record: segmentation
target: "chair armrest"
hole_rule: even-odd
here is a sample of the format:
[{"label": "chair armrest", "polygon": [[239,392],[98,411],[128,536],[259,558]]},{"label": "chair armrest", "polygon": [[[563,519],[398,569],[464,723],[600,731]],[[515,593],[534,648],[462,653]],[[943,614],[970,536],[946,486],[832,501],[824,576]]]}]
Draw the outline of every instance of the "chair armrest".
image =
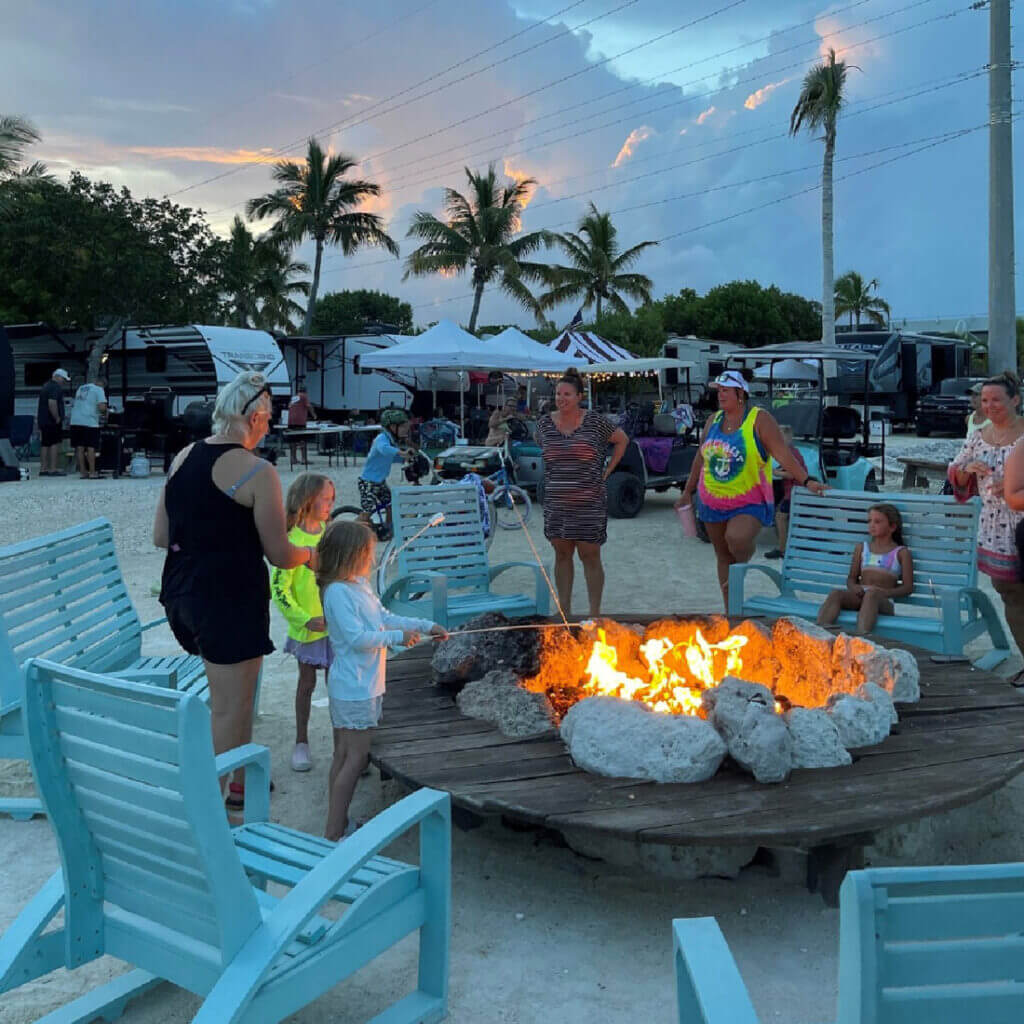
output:
[{"label": "chair armrest", "polygon": [[673,920],[674,952],[679,1020],[683,1024],[758,1024],[758,1019],[734,959],[714,917]]},{"label": "chair armrest", "polygon": [[246,767],[245,804],[244,819],[246,824],[265,822],[269,820],[270,794],[270,751],[264,746],[250,743],[232,749],[216,756],[215,761],[216,774],[219,778],[241,767]]},{"label": "chair armrest", "polygon": [[508,569],[515,567],[529,568],[533,573],[535,578],[535,602],[538,615],[548,615],[550,611],[550,604],[551,592],[549,582],[541,568],[537,563],[524,561],[510,561],[489,567],[489,580],[493,581],[496,577]]},{"label": "chair armrest", "polygon": [[140,629],[144,632],[150,629],[168,622],[166,616],[162,616],[149,622],[142,624]]},{"label": "chair armrest", "polygon": [[113,677],[134,682],[171,689],[177,689],[178,677],[177,667],[169,669],[156,669],[120,670],[108,673]]},{"label": "chair armrest", "polygon": [[783,590],[783,583],[781,574],[776,570],[770,567],[751,563],[738,563],[730,566],[728,581],[728,613],[732,616],[741,616],[745,587],[745,577],[748,572],[753,571],[762,573],[770,578],[775,584],[781,594]]},{"label": "chair armrest", "polygon": [[[399,836],[428,817],[439,815],[441,825],[450,829],[450,799],[447,793],[422,788],[383,811],[354,834],[341,842],[294,886],[259,928],[252,934],[225,969],[194,1019],[193,1024],[219,1024],[229,1016],[224,1010],[243,1011],[280,955],[337,890],[341,887],[375,855]],[[334,927],[345,924],[343,917]]]}]

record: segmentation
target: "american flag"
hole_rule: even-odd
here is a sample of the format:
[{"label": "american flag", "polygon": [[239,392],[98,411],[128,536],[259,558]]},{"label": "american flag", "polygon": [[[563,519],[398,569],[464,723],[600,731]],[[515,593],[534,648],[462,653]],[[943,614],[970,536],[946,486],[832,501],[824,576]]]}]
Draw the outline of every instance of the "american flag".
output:
[{"label": "american flag", "polygon": [[567,329],[570,330],[583,324],[583,320],[582,311],[583,313],[583,307],[581,306],[576,313],[568,325]]}]

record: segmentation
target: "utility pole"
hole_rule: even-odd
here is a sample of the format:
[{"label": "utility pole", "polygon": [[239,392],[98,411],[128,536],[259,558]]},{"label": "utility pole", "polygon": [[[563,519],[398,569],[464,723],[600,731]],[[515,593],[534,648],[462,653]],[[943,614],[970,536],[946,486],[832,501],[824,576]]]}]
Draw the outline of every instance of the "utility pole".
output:
[{"label": "utility pole", "polygon": [[989,372],[994,374],[1006,369],[1017,370],[1014,244],[1014,199],[1012,153],[1012,82],[1010,25],[1010,0],[990,0],[990,53],[989,76],[990,131],[989,144],[990,180],[989,191]]}]

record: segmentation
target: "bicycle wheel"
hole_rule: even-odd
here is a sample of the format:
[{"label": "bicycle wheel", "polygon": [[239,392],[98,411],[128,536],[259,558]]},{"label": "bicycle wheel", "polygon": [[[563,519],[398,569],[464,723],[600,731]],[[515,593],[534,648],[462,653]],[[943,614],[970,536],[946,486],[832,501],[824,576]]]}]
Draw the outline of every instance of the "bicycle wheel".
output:
[{"label": "bicycle wheel", "polygon": [[494,491],[491,497],[492,519],[502,529],[517,529],[524,526],[529,517],[532,505],[529,497],[523,489],[514,485],[503,485]]}]

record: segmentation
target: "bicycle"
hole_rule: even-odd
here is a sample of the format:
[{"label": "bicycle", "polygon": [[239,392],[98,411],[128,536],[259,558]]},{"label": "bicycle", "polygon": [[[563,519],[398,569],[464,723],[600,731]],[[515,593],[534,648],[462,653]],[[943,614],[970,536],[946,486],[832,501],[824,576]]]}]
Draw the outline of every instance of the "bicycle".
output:
[{"label": "bicycle", "polygon": [[[370,514],[368,525],[374,532],[378,540],[374,573],[374,581],[378,594],[383,593],[388,569],[394,545],[393,528],[388,521],[389,504],[378,503]],[[330,517],[332,521],[339,518],[354,521],[366,522],[364,510],[360,507],[351,505],[343,505],[333,510]]]},{"label": "bicycle", "polygon": [[507,530],[525,528],[525,524],[529,519],[532,503],[526,491],[514,483],[514,465],[510,457],[507,440],[500,450],[501,466],[498,471],[484,478],[489,483],[495,486],[488,496],[488,501],[491,507],[493,520],[500,527]]}]

